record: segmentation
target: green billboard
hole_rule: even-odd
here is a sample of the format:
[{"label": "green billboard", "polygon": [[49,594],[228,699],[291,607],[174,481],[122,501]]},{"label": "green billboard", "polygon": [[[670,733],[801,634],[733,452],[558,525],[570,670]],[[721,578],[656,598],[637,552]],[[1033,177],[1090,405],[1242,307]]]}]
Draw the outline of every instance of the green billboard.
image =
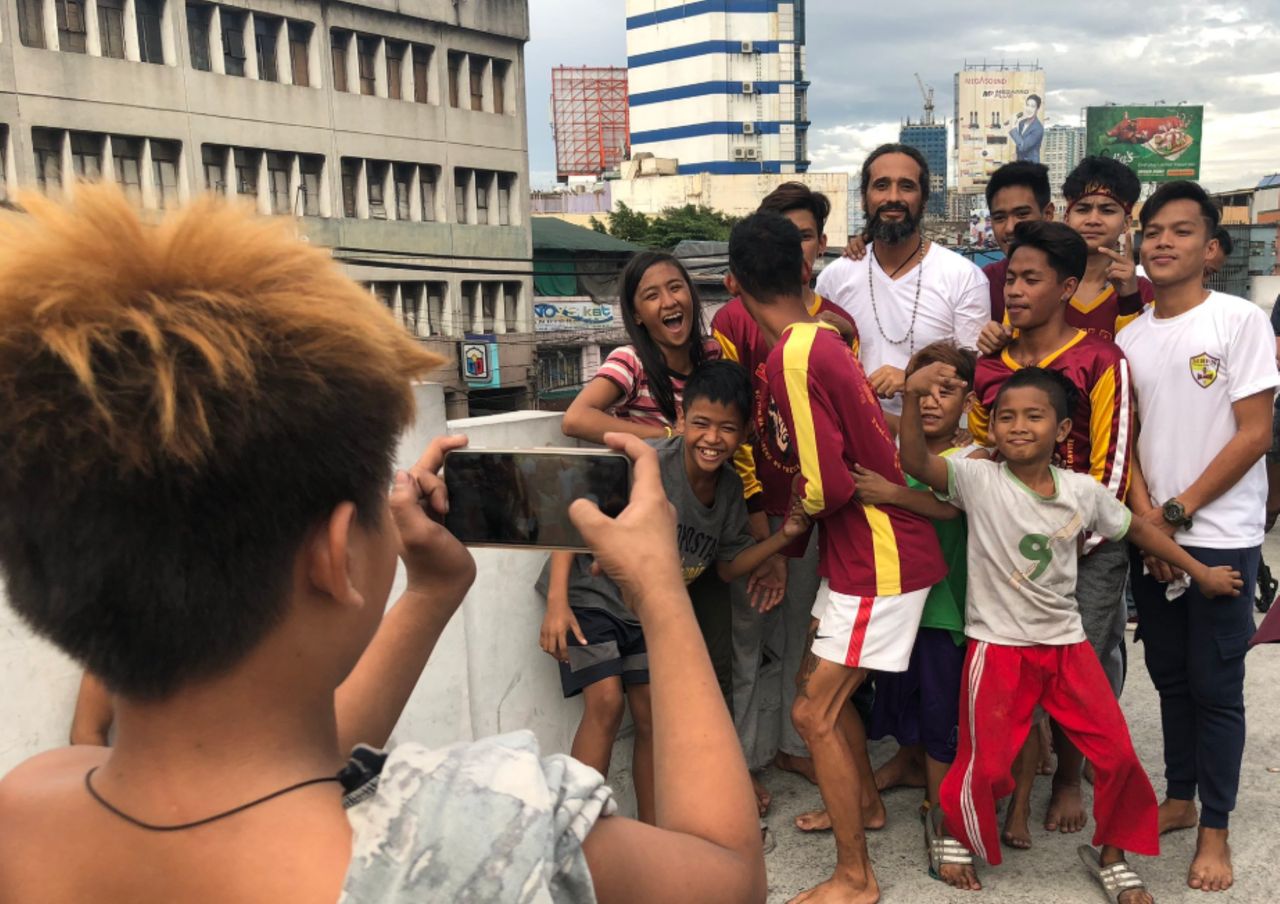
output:
[{"label": "green billboard", "polygon": [[1203,106],[1121,106],[1087,107],[1086,118],[1086,154],[1111,157],[1127,164],[1143,182],[1160,182],[1184,179],[1195,180],[1199,178],[1203,117]]}]

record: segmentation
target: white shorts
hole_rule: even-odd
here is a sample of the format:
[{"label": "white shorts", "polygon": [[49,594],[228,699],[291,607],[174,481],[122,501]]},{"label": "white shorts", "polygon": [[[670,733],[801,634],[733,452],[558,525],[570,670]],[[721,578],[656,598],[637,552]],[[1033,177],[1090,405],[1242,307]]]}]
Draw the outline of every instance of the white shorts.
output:
[{"label": "white shorts", "polygon": [[825,578],[821,583],[811,614],[820,621],[811,649],[817,657],[845,666],[888,672],[903,672],[907,669],[930,587],[899,595],[881,596],[852,596],[831,591]]}]

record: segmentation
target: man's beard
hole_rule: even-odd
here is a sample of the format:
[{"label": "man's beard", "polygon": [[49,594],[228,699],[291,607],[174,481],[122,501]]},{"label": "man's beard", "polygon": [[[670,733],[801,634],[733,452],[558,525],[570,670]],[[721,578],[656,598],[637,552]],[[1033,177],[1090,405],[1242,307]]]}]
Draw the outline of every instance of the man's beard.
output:
[{"label": "man's beard", "polygon": [[[921,218],[913,213],[907,205],[895,202],[890,202],[880,206],[870,218],[868,228],[873,241],[878,241],[891,245],[898,244],[916,232]],[[888,221],[881,219],[881,213],[892,210],[903,212],[903,219],[896,221]]]}]

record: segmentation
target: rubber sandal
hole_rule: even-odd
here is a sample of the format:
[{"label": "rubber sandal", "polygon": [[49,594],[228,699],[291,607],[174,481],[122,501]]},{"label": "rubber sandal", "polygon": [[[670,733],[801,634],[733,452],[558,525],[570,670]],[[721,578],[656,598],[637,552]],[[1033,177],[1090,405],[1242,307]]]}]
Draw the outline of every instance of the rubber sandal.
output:
[{"label": "rubber sandal", "polygon": [[944,834],[941,827],[942,815],[940,808],[933,808],[925,820],[925,830],[926,848],[929,859],[928,873],[933,879],[942,881],[940,867],[949,865],[966,866],[973,866],[973,857],[970,851],[956,839]]},{"label": "rubber sandal", "polygon": [[1102,865],[1099,852],[1090,845],[1080,845],[1077,849],[1078,855],[1097,884],[1108,904],[1118,904],[1120,895],[1131,890],[1146,890],[1145,884],[1127,861],[1122,861],[1106,866]]}]

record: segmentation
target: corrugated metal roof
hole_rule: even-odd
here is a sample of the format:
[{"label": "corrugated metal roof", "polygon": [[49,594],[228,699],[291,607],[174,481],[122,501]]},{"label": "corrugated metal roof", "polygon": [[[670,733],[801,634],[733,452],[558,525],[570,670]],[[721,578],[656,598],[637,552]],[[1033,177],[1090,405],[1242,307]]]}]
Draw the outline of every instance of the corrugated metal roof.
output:
[{"label": "corrugated metal roof", "polygon": [[554,217],[531,216],[532,242],[534,251],[603,252],[618,254],[630,254],[645,249],[640,246],[591,229],[577,226]]}]

